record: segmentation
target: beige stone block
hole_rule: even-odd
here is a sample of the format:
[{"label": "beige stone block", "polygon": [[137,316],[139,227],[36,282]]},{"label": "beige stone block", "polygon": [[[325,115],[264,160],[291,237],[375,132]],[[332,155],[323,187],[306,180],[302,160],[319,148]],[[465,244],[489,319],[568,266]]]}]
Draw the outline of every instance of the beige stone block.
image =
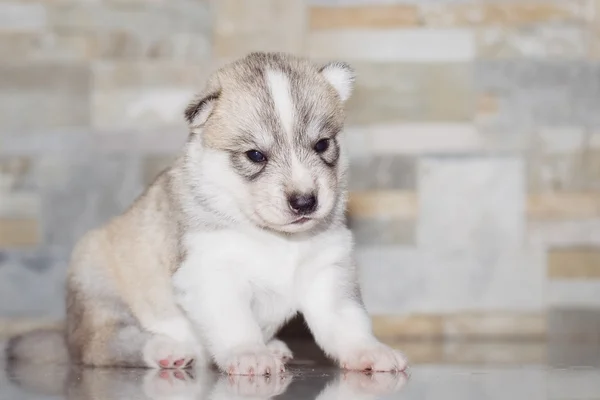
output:
[{"label": "beige stone block", "polygon": [[424,25],[437,27],[472,26],[488,26],[492,25],[513,26],[540,23],[569,22],[586,22],[590,20],[589,4],[586,0],[554,1],[540,1],[481,2],[426,4],[421,7],[421,17]]},{"label": "beige stone block", "polygon": [[348,204],[348,212],[350,216],[358,218],[374,218],[381,217],[405,219],[411,219],[416,217],[418,204],[417,194],[414,192],[392,191],[378,191],[374,192],[354,192],[350,193]]},{"label": "beige stone block", "polygon": [[310,32],[307,38],[306,50],[308,55],[313,58],[330,59],[334,58],[384,63],[388,62],[417,63],[447,63],[470,62],[476,57],[475,35],[471,29],[412,29],[408,28],[388,29],[365,29],[355,28],[335,30],[317,30]]},{"label": "beige stone block", "polygon": [[502,337],[501,340],[496,340],[492,337],[481,341],[463,340],[449,340],[444,343],[444,356],[442,362],[461,365],[517,365],[517,366],[546,363],[547,357],[547,346],[545,342],[541,340],[532,340],[528,337],[523,340],[505,340],[513,338],[506,337]]},{"label": "beige stone block", "polygon": [[546,333],[546,320],[545,315],[537,314],[504,313],[496,312],[486,312],[484,313],[465,313],[446,315],[443,322],[444,336],[449,337],[458,337],[517,338],[543,338]]},{"label": "beige stone block", "polygon": [[547,258],[548,266],[548,277],[551,279],[600,279],[600,247],[582,246],[577,247],[559,248],[551,248],[548,252]]},{"label": "beige stone block", "polygon": [[591,218],[598,218],[600,215],[600,193],[593,192],[581,193],[577,193],[553,192],[555,193],[535,194],[529,194],[527,201],[527,216],[532,219],[568,219]]},{"label": "beige stone block", "polygon": [[400,338],[399,340],[388,337],[381,337],[381,341],[400,351],[408,358],[410,365],[429,364],[436,364],[443,363],[445,359],[444,353],[445,349],[445,343],[441,340],[436,339],[430,340],[416,340]]},{"label": "beige stone block", "polygon": [[435,63],[431,64],[409,63],[354,63],[357,75],[356,87],[352,96],[347,103],[347,119],[349,124],[382,124],[394,122],[436,122],[453,123],[470,121],[474,113],[474,91],[472,83],[472,71],[467,63]]},{"label": "beige stone block", "polygon": [[414,26],[419,25],[419,17],[418,8],[414,5],[395,4],[393,5],[384,5],[345,7],[311,7],[309,13],[309,25],[311,30],[345,29],[346,28],[390,28]]},{"label": "beige stone block", "polygon": [[432,315],[419,314],[415,315],[401,316],[388,315],[390,316],[378,315],[374,315],[372,318],[373,329],[376,336],[393,340],[394,337],[426,339],[427,338],[440,338],[443,333],[443,316],[439,315]]},{"label": "beige stone block", "polygon": [[4,219],[0,219],[0,248],[25,247],[36,246],[40,241],[40,229],[38,221],[34,219]]},{"label": "beige stone block", "polygon": [[300,54],[303,51],[306,21],[306,4],[301,0],[280,1],[276,0],[261,0],[250,2],[242,0],[219,0],[213,2],[215,25],[213,36],[213,55],[219,58],[232,58],[241,57],[251,51],[282,51]]}]

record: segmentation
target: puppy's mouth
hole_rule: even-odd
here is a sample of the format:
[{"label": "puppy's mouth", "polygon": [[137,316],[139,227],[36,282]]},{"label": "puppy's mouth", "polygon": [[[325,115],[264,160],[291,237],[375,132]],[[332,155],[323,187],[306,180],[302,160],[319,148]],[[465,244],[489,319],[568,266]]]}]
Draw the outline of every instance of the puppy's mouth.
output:
[{"label": "puppy's mouth", "polygon": [[306,223],[312,220],[310,218],[303,216],[291,222],[292,225],[301,225]]}]

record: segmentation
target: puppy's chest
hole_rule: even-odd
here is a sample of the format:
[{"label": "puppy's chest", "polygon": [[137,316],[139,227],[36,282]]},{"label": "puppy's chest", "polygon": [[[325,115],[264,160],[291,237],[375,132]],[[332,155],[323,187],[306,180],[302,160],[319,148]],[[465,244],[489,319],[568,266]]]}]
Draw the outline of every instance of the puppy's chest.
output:
[{"label": "puppy's chest", "polygon": [[183,268],[197,268],[203,271],[202,276],[208,280],[213,273],[228,275],[234,280],[258,293],[269,296],[276,295],[292,296],[294,289],[294,285],[298,269],[310,258],[312,241],[290,241],[278,236],[266,234],[261,232],[252,233],[232,231],[221,231],[191,235],[187,238],[188,264]]}]

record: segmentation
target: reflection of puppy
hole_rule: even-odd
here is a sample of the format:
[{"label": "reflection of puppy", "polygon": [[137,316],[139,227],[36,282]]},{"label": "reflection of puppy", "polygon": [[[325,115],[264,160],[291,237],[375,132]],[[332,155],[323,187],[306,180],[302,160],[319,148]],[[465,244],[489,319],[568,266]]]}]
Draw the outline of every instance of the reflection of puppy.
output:
[{"label": "reflection of puppy", "polygon": [[[180,156],[125,213],[84,237],[74,250],[68,280],[66,341],[72,362],[98,366],[135,366],[165,368],[184,368],[207,353],[221,369],[231,374],[275,374],[284,371],[283,363],[292,356],[285,344],[272,338],[280,326],[301,310],[319,346],[344,369],[394,371],[405,368],[405,360],[399,353],[380,343],[372,334],[369,318],[360,300],[356,269],[352,261],[352,236],[344,223],[348,165],[342,138],[344,116],[343,107],[351,92],[354,74],[347,64],[336,62],[318,66],[305,59],[277,53],[254,53],[215,72],[201,95],[184,112],[192,132]],[[27,334],[12,340],[8,355],[17,359],[45,360],[49,350],[28,351],[37,339]],[[61,343],[59,333],[46,335],[48,342]]]},{"label": "reflection of puppy", "polygon": [[395,373],[371,373],[367,374],[353,371],[349,371],[340,375],[337,380],[328,385],[315,400],[336,400],[340,399],[357,400],[372,400],[398,392],[405,386],[408,378],[403,372]]}]

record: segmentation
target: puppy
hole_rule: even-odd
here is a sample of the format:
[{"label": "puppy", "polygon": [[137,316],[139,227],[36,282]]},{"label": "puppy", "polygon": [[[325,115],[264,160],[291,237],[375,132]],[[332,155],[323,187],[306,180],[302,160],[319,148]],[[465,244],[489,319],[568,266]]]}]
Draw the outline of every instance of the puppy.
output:
[{"label": "puppy", "polygon": [[[277,374],[284,371],[284,363],[293,356],[285,344],[273,338],[279,327],[300,311],[321,348],[342,367],[350,370],[403,371],[407,363],[401,354],[379,342],[372,334],[370,320],[361,300],[356,267],[352,260],[353,238],[344,221],[348,162],[341,137],[344,121],[344,103],[352,92],[354,75],[350,66],[339,61],[321,65],[288,54],[255,52],[212,73],[203,92],[184,110],[191,133],[179,157],[123,214],[85,235],[74,248],[68,276],[66,332],[43,333],[54,336],[47,344],[63,340],[71,362],[92,366],[179,368],[212,361],[224,372],[237,375]],[[13,359],[49,360],[40,354],[40,331],[11,339],[7,354]]]}]

